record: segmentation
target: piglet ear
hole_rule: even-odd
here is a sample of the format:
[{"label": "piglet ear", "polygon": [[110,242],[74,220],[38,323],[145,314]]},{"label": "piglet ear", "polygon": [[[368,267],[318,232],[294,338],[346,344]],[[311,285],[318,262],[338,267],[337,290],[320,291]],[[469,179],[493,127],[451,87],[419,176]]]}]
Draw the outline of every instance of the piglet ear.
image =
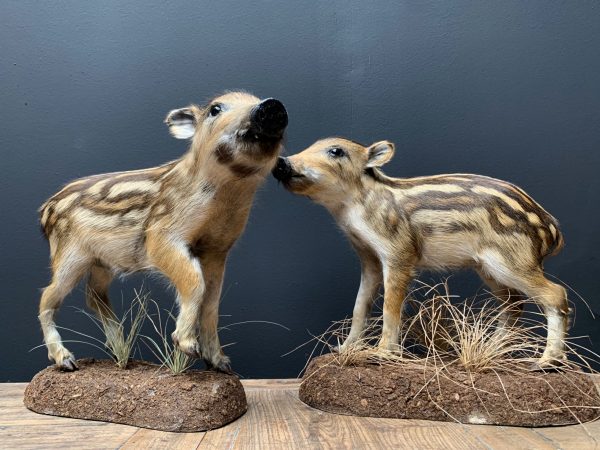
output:
[{"label": "piglet ear", "polygon": [[172,136],[178,139],[189,139],[194,135],[196,127],[196,118],[191,108],[187,107],[170,111],[165,118],[165,122],[168,126]]},{"label": "piglet ear", "polygon": [[366,167],[378,167],[382,166],[391,160],[394,154],[395,148],[394,144],[388,141],[381,141],[373,144],[367,148],[368,154],[368,158],[367,162]]}]

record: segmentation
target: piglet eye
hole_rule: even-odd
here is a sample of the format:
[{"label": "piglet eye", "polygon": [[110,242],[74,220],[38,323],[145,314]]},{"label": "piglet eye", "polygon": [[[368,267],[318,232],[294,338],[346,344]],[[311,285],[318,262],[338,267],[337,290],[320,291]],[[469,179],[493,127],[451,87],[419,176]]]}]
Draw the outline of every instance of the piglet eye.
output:
[{"label": "piglet eye", "polygon": [[346,156],[346,152],[342,149],[338,147],[333,147],[328,150],[328,153],[331,157],[338,158]]},{"label": "piglet eye", "polygon": [[210,111],[209,113],[211,117],[214,117],[218,115],[222,110],[221,106],[219,105],[213,105],[212,107],[211,105]]}]

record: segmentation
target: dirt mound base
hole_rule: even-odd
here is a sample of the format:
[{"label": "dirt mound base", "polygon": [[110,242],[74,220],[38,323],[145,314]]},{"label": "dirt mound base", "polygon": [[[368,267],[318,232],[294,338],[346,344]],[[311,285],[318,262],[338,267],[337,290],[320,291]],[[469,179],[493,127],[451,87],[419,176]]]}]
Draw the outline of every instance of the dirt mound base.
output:
[{"label": "dirt mound base", "polygon": [[572,424],[594,420],[600,416],[600,395],[590,375],[582,373],[548,373],[532,372],[523,374],[499,373],[469,373],[448,367],[443,373],[432,368],[403,365],[387,366],[368,364],[349,366],[341,366],[334,355],[323,355],[312,360],[303,378],[299,391],[300,399],[308,405],[321,410],[338,414],[375,417],[448,421],[457,421],[462,423],[519,426],[544,426]]},{"label": "dirt mound base", "polygon": [[118,369],[113,361],[85,359],[78,361],[79,370],[74,372],[63,372],[51,366],[37,373],[25,390],[24,403],[29,410],[44,414],[125,424],[165,431],[188,432],[203,431],[220,427],[236,419],[245,413],[247,405],[244,389],[236,376],[209,371],[190,370],[183,374],[173,375],[167,369],[139,361],[131,362],[126,370]]}]

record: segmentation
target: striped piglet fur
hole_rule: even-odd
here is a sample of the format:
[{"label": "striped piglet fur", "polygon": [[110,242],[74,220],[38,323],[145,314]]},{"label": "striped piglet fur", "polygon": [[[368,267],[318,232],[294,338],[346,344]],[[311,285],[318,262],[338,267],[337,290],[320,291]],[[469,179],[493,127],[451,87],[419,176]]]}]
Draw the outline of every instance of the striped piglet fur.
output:
[{"label": "striped piglet fur", "polygon": [[54,321],[55,314],[65,297],[84,276],[88,276],[86,295],[87,303],[102,320],[107,336],[119,333],[108,296],[108,288],[115,275],[150,270],[163,274],[175,288],[180,309],[172,337],[176,345],[188,355],[204,358],[208,366],[229,372],[229,361],[222,351],[217,334],[218,308],[227,253],[245,227],[255,192],[273,166],[280,150],[282,137],[287,121],[287,114],[282,104],[274,99],[261,100],[244,92],[231,92],[213,99],[205,106],[191,106],[171,111],[166,118],[171,134],[178,139],[191,139],[189,150],[179,159],[154,168],[90,176],[70,183],[44,203],[40,209],[42,229],[50,244],[52,283],[42,291],[39,316],[50,359],[64,370],[76,369],[75,357],[63,344]]},{"label": "striped piglet fur", "polygon": [[504,333],[519,317],[522,303],[514,301],[525,295],[539,302],[546,316],[548,325],[547,345],[537,364],[542,367],[556,364],[565,358],[564,341],[567,329],[569,309],[565,289],[544,277],[543,262],[547,256],[556,254],[563,247],[563,238],[556,220],[520,188],[510,183],[484,176],[468,174],[454,174],[408,178],[393,178],[385,175],[380,169],[394,155],[394,145],[386,140],[367,147],[347,139],[329,138],[317,142],[305,150],[288,158],[280,158],[273,174],[291,191],[306,196],[323,205],[331,212],[359,255],[362,263],[361,282],[354,309],[351,330],[342,347],[342,351],[360,337],[380,286],[384,285],[383,327],[379,348],[385,351],[397,350],[403,305],[410,282],[419,269],[447,270],[467,267],[475,269],[497,298],[508,305],[500,319],[497,333]]}]

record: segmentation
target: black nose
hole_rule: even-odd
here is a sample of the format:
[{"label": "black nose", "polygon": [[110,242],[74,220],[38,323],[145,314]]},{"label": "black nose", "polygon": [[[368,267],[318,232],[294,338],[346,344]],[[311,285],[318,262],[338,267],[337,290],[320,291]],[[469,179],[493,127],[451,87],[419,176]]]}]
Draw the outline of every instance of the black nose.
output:
[{"label": "black nose", "polygon": [[273,175],[277,180],[282,181],[288,180],[290,178],[292,171],[291,165],[287,158],[282,157],[278,157],[277,162],[272,172]]},{"label": "black nose", "polygon": [[269,98],[264,100],[255,107],[251,114],[251,122],[257,129],[259,133],[271,138],[281,138],[288,123],[288,117],[287,112],[283,104],[279,101],[273,98]]}]

